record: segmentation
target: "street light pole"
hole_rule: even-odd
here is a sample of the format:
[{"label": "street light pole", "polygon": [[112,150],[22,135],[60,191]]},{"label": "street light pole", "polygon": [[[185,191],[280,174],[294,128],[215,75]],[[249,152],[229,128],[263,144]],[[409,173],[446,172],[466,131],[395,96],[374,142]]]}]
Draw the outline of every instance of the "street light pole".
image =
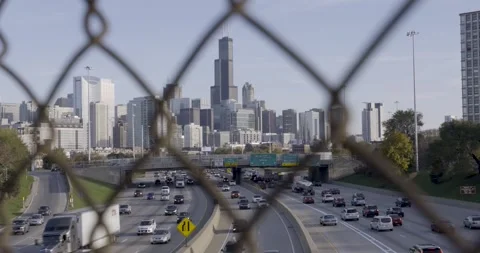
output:
[{"label": "street light pole", "polygon": [[407,32],[407,36],[411,38],[412,42],[412,58],[413,88],[414,109],[414,115],[415,135],[415,158],[416,172],[419,172],[419,165],[418,144],[418,124],[417,119],[416,98],[416,77],[415,56],[415,36],[419,34],[419,33],[414,30]]},{"label": "street light pole", "polygon": [[88,161],[90,164],[91,158],[91,124],[90,105],[90,70],[94,69],[89,66],[84,67],[87,71],[87,98],[88,104],[87,108],[88,116],[87,122],[88,126],[87,140],[88,154]]},{"label": "street light pole", "polygon": [[143,158],[144,152],[144,126],[142,123],[141,128],[141,136],[142,134],[141,146],[142,150],[141,151],[141,155]]},{"label": "street light pole", "polygon": [[135,132],[134,120],[135,116],[134,107],[136,107],[136,105],[134,104],[132,104],[132,145],[133,157],[135,160],[135,136],[134,132]]}]

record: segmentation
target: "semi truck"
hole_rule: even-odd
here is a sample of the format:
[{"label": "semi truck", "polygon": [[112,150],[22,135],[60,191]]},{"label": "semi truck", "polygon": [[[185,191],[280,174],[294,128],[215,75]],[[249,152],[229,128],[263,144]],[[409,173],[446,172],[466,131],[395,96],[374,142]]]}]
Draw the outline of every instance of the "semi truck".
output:
[{"label": "semi truck", "polygon": [[118,204],[114,204],[110,206],[99,208],[104,211],[102,219],[104,226],[96,227],[99,217],[96,211],[90,207],[63,213],[55,214],[49,219],[44,228],[42,235],[42,242],[43,246],[40,252],[45,253],[65,253],[77,252],[84,249],[97,250],[115,242],[117,234],[120,232],[120,217]]},{"label": "semi truck", "polygon": [[305,195],[315,195],[315,192],[313,188],[313,183],[307,180],[296,180],[298,181],[294,181],[292,185],[292,191],[298,193],[302,193]]}]

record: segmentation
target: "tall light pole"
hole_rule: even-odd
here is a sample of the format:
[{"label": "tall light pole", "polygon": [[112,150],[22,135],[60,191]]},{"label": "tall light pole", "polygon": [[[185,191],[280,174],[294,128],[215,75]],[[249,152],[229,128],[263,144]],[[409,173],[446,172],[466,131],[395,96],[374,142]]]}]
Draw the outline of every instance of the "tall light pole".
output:
[{"label": "tall light pole", "polygon": [[418,124],[417,119],[416,98],[416,77],[415,56],[415,38],[419,33],[414,30],[407,32],[407,36],[411,38],[412,44],[412,58],[413,88],[414,109],[414,113],[415,141],[415,158],[416,172],[419,172],[419,166],[418,145]]},{"label": "tall light pole", "polygon": [[89,66],[84,67],[87,71],[87,98],[88,104],[87,108],[88,116],[87,124],[88,124],[87,142],[88,152],[88,161],[90,164],[91,158],[91,124],[90,105],[90,70],[93,70],[93,68]]},{"label": "tall light pole", "polygon": [[399,101],[396,101],[394,102],[396,106],[396,111],[394,112],[398,111],[398,107]]},{"label": "tall light pole", "polygon": [[136,105],[134,104],[132,104],[132,145],[133,157],[135,160],[135,126],[134,122],[135,114],[134,107],[136,107]]}]

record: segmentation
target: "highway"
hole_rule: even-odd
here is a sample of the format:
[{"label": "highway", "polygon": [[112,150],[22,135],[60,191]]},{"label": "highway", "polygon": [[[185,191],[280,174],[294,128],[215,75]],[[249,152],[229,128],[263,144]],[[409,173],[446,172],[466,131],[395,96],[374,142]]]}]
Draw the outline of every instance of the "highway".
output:
[{"label": "highway", "polygon": [[[67,202],[67,186],[63,176],[59,172],[41,171],[29,173],[33,176],[38,177],[38,189],[33,193],[31,205],[30,205],[23,215],[28,216],[37,212],[38,208],[43,205],[48,205],[52,209],[52,213],[60,213],[65,210]],[[28,253],[38,253],[40,248],[40,247],[34,245],[34,240],[39,238],[40,240],[44,225],[40,226],[31,226],[29,232],[25,235],[11,235],[10,240],[11,244],[15,252]]]},{"label": "highway", "polygon": [[[270,207],[261,219],[260,223],[255,225],[255,238],[258,244],[257,246],[261,251],[270,250],[279,250],[283,253],[299,253],[303,252],[298,236],[289,224],[290,222],[280,213],[274,208]],[[254,195],[254,193],[241,186],[231,186],[231,191],[222,193],[229,202],[231,207],[238,216],[237,217],[243,218],[249,220],[255,212],[257,208],[255,203],[251,203]],[[242,196],[244,196],[249,200],[251,208],[250,210],[240,210],[237,203],[239,199],[231,199],[230,193],[234,190],[238,190]],[[233,233],[230,229],[227,234],[227,238],[219,238],[223,243],[218,243],[212,242],[212,244],[220,245],[224,246],[226,242],[234,237],[238,240],[240,238],[240,234]],[[210,252],[220,252],[221,248],[216,248],[214,249],[210,247],[207,251]]]},{"label": "highway", "polygon": [[[176,188],[170,185],[170,201],[160,201],[160,187],[153,186],[154,180],[153,173],[146,173],[146,177],[134,179],[134,183],[144,182],[152,185],[144,190],[144,197],[133,197],[133,193],[135,189],[127,189],[121,192],[117,199],[117,203],[122,204],[130,204],[132,207],[132,215],[121,215],[121,231],[116,243],[112,245],[111,252],[137,253],[158,252],[173,253],[183,246],[185,238],[176,230],[177,223],[176,222],[177,216],[165,216],[164,211],[167,205],[173,204],[173,197],[178,194],[184,195],[186,203],[178,205],[178,212],[186,211],[190,212],[192,220],[197,226],[197,231],[201,230],[200,221],[205,222],[209,218],[214,206],[212,200],[206,196],[203,190],[198,186],[187,186],[184,188]],[[136,231],[140,220],[154,218],[157,223],[157,228],[169,228],[172,235],[171,241],[166,244],[151,245],[149,241],[151,236],[147,235],[137,236]],[[145,197],[148,192],[154,192],[156,196],[156,200],[147,200]]]},{"label": "highway", "polygon": [[[445,253],[454,253],[459,252],[441,235],[430,231],[430,222],[421,215],[415,208],[403,208],[405,213],[403,226],[394,228],[394,231],[381,232],[371,231],[369,225],[371,218],[365,218],[361,217],[359,221],[344,222],[340,220],[341,207],[334,208],[331,203],[327,204],[321,203],[321,190],[331,188],[338,188],[341,192],[340,196],[344,197],[349,208],[352,194],[359,190],[324,183],[322,187],[317,187],[315,198],[316,203],[308,205],[302,203],[301,195],[287,191],[278,199],[291,208],[303,222],[316,242],[322,242],[323,247],[330,248],[332,252],[341,252],[371,253],[380,252],[387,253],[406,252],[409,248],[418,243],[432,243],[441,247]],[[470,230],[463,227],[463,220],[466,216],[479,213],[479,210],[473,210],[437,204],[431,204],[435,211],[455,224],[456,230],[463,238],[473,241],[480,236],[480,230]],[[386,208],[394,206],[395,197],[368,192],[364,192],[368,204],[378,205],[381,215],[385,213]],[[334,214],[339,220],[338,226],[323,227],[319,225],[319,217],[324,214]],[[356,208],[361,212],[361,206]]]}]

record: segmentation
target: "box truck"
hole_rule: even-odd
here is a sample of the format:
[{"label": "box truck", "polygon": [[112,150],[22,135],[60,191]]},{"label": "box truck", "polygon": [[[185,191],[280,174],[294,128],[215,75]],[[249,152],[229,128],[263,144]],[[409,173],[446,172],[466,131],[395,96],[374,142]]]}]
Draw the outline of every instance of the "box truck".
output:
[{"label": "box truck", "polygon": [[91,208],[87,208],[56,214],[46,222],[42,236],[43,247],[41,252],[48,253],[65,253],[78,252],[78,250],[89,249],[93,250],[102,248],[114,242],[118,233],[120,232],[120,222],[119,205],[115,204],[108,207],[101,207],[100,210],[105,210],[102,219],[104,226],[96,227],[99,217],[96,211]]}]

